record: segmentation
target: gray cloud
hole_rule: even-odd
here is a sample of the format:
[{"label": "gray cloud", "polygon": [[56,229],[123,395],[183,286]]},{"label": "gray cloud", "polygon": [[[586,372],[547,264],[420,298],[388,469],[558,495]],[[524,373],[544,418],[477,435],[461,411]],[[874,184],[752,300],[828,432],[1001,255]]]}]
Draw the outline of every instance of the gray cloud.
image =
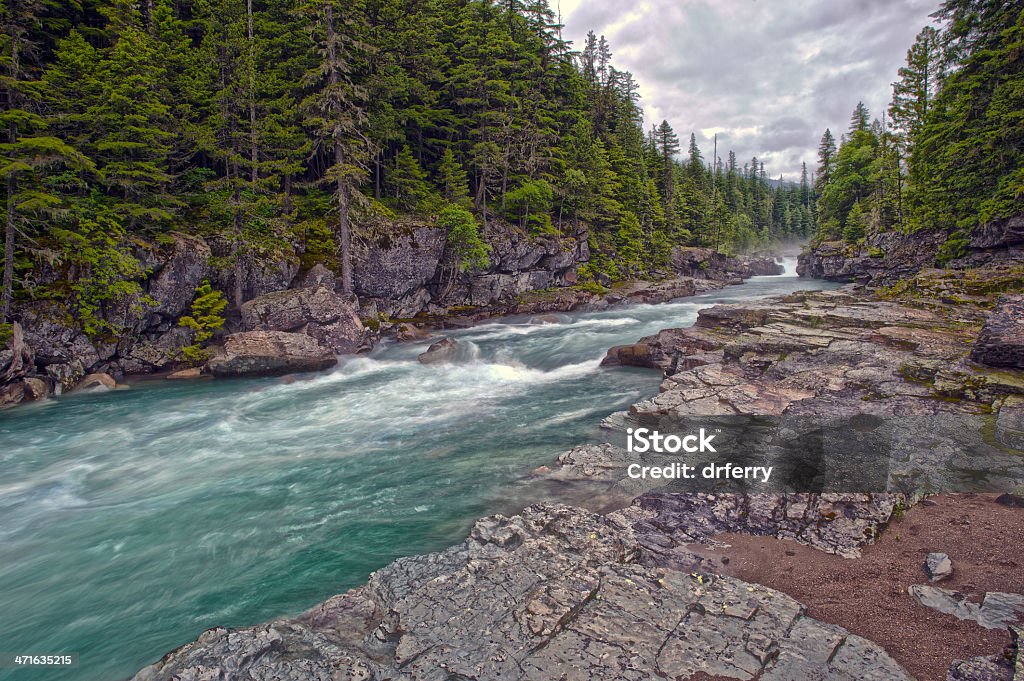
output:
[{"label": "gray cloud", "polygon": [[849,114],[861,99],[877,117],[886,109],[891,95],[891,85],[917,32],[930,22],[929,15],[938,8],[939,0],[639,0],[627,6],[619,0],[560,0],[566,36],[581,47],[588,29],[608,36],[618,68],[630,70],[639,81],[648,125],[668,119],[682,139],[694,132],[706,158],[710,159],[713,134],[719,133],[719,156],[733,148],[739,159],[762,158],[770,175],[797,178],[802,160],[812,167],[816,164],[816,147],[823,130],[829,126],[837,136],[848,127]]}]

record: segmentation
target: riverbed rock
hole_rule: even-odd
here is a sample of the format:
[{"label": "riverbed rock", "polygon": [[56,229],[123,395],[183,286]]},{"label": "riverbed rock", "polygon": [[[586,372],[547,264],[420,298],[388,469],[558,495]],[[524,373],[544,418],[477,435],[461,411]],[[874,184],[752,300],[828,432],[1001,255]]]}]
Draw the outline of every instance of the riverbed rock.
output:
[{"label": "riverbed rock", "polygon": [[116,380],[108,374],[104,373],[95,373],[84,377],[74,388],[73,392],[85,392],[99,390],[113,390],[117,388]]},{"label": "riverbed rock", "polygon": [[690,329],[666,329],[655,335],[643,338],[635,344],[610,348],[601,366],[633,366],[659,369],[669,375],[673,374],[680,370],[696,367],[703,358],[688,362],[680,362],[684,357],[694,359],[703,353],[717,349],[716,343]]},{"label": "riverbed rock", "polygon": [[357,352],[366,340],[366,332],[351,302],[345,297],[324,286],[315,288],[297,289],[276,292],[262,296],[242,305],[242,326],[245,331],[284,331],[308,335],[339,354],[349,354]]},{"label": "riverbed rock", "polygon": [[457,358],[461,345],[458,341],[448,338],[443,339],[429,346],[428,350],[418,356],[418,361],[423,364],[428,364],[454,362]]},{"label": "riverbed rock", "polygon": [[971,601],[968,594],[960,592],[928,585],[912,585],[907,591],[921,604],[944,614],[951,615],[959,619],[972,621],[987,629],[1005,629],[1010,626],[1024,623],[1024,595],[1019,594],[995,592],[986,593],[981,604]]},{"label": "riverbed rock", "polygon": [[47,398],[51,393],[50,385],[43,379],[36,377],[27,377],[21,380],[24,392],[24,401],[28,402],[41,400]]},{"label": "riverbed rock", "polygon": [[1024,295],[1008,295],[1001,298],[997,303],[995,308],[986,321],[971,351],[971,359],[982,364],[997,367],[1024,368]]},{"label": "riverbed rock", "polygon": [[301,372],[320,371],[336,365],[338,360],[334,352],[312,337],[303,334],[274,331],[255,331],[233,334],[227,337],[222,353],[210,360],[207,366],[213,375],[221,377],[280,375]]},{"label": "riverbed rock", "polygon": [[185,380],[195,380],[203,377],[203,372],[201,367],[192,367],[173,372],[166,377],[166,380],[178,381]]},{"label": "riverbed rock", "polygon": [[924,570],[930,582],[934,583],[951,578],[953,574],[953,567],[952,562],[947,554],[935,552],[927,555],[924,564]]},{"label": "riverbed rock", "polygon": [[297,618],[240,630],[212,629],[139,673],[134,681],[274,679],[296,681],[319,679],[484,679],[492,681],[567,679],[605,681],[661,676],[686,680],[698,672],[741,680],[791,681],[796,678],[863,679],[869,681],[909,681],[910,676],[877,645],[808,616],[803,606],[785,594],[728,577],[692,573],[643,564],[639,557],[629,524],[617,514],[603,516],[564,506],[536,505],[511,518],[497,516],[477,521],[465,543],[439,553],[400,559],[372,575],[367,585],[332,598]]},{"label": "riverbed rock", "polygon": [[398,342],[417,342],[429,338],[431,334],[428,330],[420,328],[412,324],[402,322],[395,327],[395,337]]}]

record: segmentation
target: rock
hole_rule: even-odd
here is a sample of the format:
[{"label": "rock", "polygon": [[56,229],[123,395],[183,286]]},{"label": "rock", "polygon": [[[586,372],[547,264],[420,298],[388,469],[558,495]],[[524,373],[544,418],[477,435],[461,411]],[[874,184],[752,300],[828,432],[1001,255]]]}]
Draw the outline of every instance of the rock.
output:
[{"label": "rock", "polygon": [[322,263],[317,263],[294,283],[294,288],[310,288],[314,289],[322,287],[332,290],[337,290],[337,282],[335,274]]},{"label": "rock", "polygon": [[361,297],[389,300],[398,300],[427,285],[434,277],[443,254],[446,242],[446,235],[444,229],[422,224],[397,224],[377,225],[375,237],[359,240],[354,258],[353,275],[355,291]]},{"label": "rock", "polygon": [[1024,368],[1024,295],[1008,295],[1002,297],[986,321],[971,351],[971,359],[982,364],[998,367]]},{"label": "rock", "polygon": [[465,542],[440,553],[402,558],[373,574],[367,584],[325,602],[297,618],[239,630],[213,629],[140,672],[134,681],[221,679],[484,679],[491,681],[570,679],[606,681],[660,677],[685,680],[700,672],[742,680],[859,679],[870,681],[909,681],[910,676],[877,645],[835,626],[808,617],[803,606],[785,594],[734,579],[649,566],[639,561],[629,523],[619,514],[603,516],[563,506],[537,505],[512,518],[497,516],[477,521]]},{"label": "rock", "polygon": [[180,361],[182,350],[194,342],[194,332],[189,329],[175,325],[164,333],[146,338],[140,342],[134,343],[130,348],[123,352],[119,364],[123,372],[127,374],[146,374],[165,370]]},{"label": "rock", "polygon": [[930,582],[934,583],[951,578],[953,574],[953,568],[952,563],[948,555],[944,553],[929,553],[923,566],[925,573],[928,577]]},{"label": "rock", "polygon": [[[46,372],[55,378],[71,377],[74,382],[84,376],[84,372],[99,363],[100,357],[94,345],[83,333],[76,328],[69,312],[61,305],[52,301],[47,301],[30,306],[22,312],[22,323],[25,333],[25,342],[29,344],[34,351],[36,365],[45,369],[51,365],[62,365],[66,368]],[[66,390],[72,386],[64,384]],[[83,372],[75,376],[78,371]]]},{"label": "rock", "polygon": [[[602,362],[602,366],[634,366],[659,369],[670,375],[682,369],[688,369],[700,365],[696,356],[707,351],[715,349],[716,343],[692,329],[666,329],[655,335],[643,338],[636,344],[611,348]],[[686,362],[683,358],[690,358],[691,362]]]},{"label": "rock", "polygon": [[812,250],[799,256],[797,271],[799,276],[836,281],[863,281],[878,286],[891,284],[902,278],[906,278],[925,268],[933,266],[939,249],[948,236],[943,230],[919,230],[909,234],[898,232],[880,232],[869,235],[863,244],[850,244],[841,241],[821,243]]},{"label": "rock", "polygon": [[45,367],[45,372],[55,383],[54,394],[60,395],[75,388],[82,380],[86,375],[86,370],[82,361],[78,360],[74,360],[65,364],[52,364]]},{"label": "rock", "polygon": [[445,338],[429,346],[428,350],[418,356],[418,361],[423,364],[429,364],[455,361],[461,346],[459,342],[449,338]]},{"label": "rock", "polygon": [[23,383],[19,381],[14,383],[9,383],[5,385],[0,385],[0,409],[8,408],[21,403],[25,397],[25,391]]},{"label": "rock", "polygon": [[242,305],[242,328],[247,331],[278,331],[302,333],[316,339],[329,348],[340,354],[350,354],[358,351],[366,339],[366,332],[351,302],[343,296],[323,286],[313,289],[296,289],[267,294]]},{"label": "rock", "polygon": [[454,329],[465,329],[474,327],[476,325],[476,321],[468,317],[460,316],[459,315],[449,317],[444,320],[444,327]]},{"label": "rock", "polygon": [[1009,493],[1005,493],[996,498],[996,503],[1006,506],[1018,508],[1024,508],[1024,495],[1021,495]]},{"label": "rock", "polygon": [[397,325],[395,332],[395,337],[398,342],[416,342],[424,340],[430,337],[431,333],[427,329],[422,329],[412,324],[403,322]]},{"label": "rock", "polygon": [[1013,217],[994,220],[988,223],[978,226],[973,232],[970,247],[981,249],[991,249],[1024,244],[1024,215],[1018,215]]},{"label": "rock", "polygon": [[530,318],[529,323],[536,325],[551,325],[564,323],[566,320],[558,315],[554,314],[545,314],[539,315]]},{"label": "rock", "polygon": [[173,372],[166,377],[166,380],[195,380],[203,377],[202,367],[192,367]]},{"label": "rock", "polygon": [[254,331],[234,334],[227,337],[224,347],[224,354],[211,359],[208,365],[211,374],[222,377],[280,375],[297,372],[320,371],[337,365],[337,357],[334,352],[312,337],[302,334],[273,331]]},{"label": "rock", "polygon": [[1024,595],[994,592],[987,593],[980,605],[969,600],[967,594],[937,587],[922,585],[912,585],[907,591],[924,606],[955,617],[959,619],[973,621],[988,629],[1004,629],[1012,625],[1024,622]]},{"label": "rock", "polygon": [[24,389],[24,401],[37,401],[47,398],[50,394],[50,387],[48,383],[41,378],[33,377],[28,377],[22,380],[22,384]]},{"label": "rock", "polygon": [[147,285],[147,295],[156,303],[152,310],[166,320],[174,322],[189,310],[195,297],[196,288],[206,279],[210,278],[214,272],[210,263],[212,255],[209,245],[203,238],[173,232],[169,236],[172,241],[170,252],[158,267]]},{"label": "rock", "polygon": [[77,393],[82,392],[100,390],[113,390],[118,387],[115,379],[107,373],[96,373],[85,376],[74,388],[73,392]]},{"label": "rock", "polygon": [[1003,656],[993,656],[989,657],[980,657],[969,660],[957,660],[951,666],[947,675],[947,681],[1016,681],[1011,663]]}]

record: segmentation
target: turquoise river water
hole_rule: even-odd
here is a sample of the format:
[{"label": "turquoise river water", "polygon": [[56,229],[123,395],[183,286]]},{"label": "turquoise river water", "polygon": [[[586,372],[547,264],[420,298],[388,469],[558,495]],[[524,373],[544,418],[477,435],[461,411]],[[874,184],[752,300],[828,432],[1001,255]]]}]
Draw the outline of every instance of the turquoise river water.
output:
[{"label": "turquoise river water", "polygon": [[370,355],[345,359],[335,371],[292,379],[136,383],[132,389],[53,400],[0,413],[0,653],[80,654],[79,666],[71,669],[0,669],[0,678],[18,681],[117,681],[215,625],[242,626],[297,612],[366,580],[369,573],[398,557],[437,550],[461,541],[475,518],[497,512],[513,512],[537,499],[523,481],[530,471],[574,445],[601,439],[600,419],[656,392],[661,378],[655,370],[599,368],[606,349],[667,328],[691,325],[699,308],[824,285],[795,278],[788,260],[786,276],[755,278],[740,286],[667,304],[630,306],[600,312],[562,315],[563,324],[531,325],[527,319],[508,319],[449,334],[465,344],[466,356],[460,364],[423,366],[415,360],[426,344],[380,346]]}]

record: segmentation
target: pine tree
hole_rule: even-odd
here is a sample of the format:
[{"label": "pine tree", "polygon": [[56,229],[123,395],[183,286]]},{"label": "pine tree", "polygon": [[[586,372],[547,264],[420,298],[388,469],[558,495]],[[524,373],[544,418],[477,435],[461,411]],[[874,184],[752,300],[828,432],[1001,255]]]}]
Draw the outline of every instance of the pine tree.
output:
[{"label": "pine tree", "polygon": [[893,98],[889,110],[893,126],[902,139],[904,149],[909,151],[925,120],[943,79],[944,58],[939,31],[932,27],[926,27],[918,35],[914,44],[907,53],[907,65],[899,69],[900,80],[893,83]]},{"label": "pine tree", "polygon": [[441,195],[447,202],[465,207],[470,206],[468,176],[463,167],[458,161],[450,147],[446,147],[436,171],[437,184],[441,191]]},{"label": "pine tree", "polygon": [[830,129],[826,129],[820,142],[818,149],[818,159],[819,163],[816,178],[815,191],[820,194],[829,182],[835,166],[837,150],[836,143]]},{"label": "pine tree", "polygon": [[331,160],[322,180],[331,184],[337,217],[340,248],[342,292],[349,294],[353,291],[351,206],[359,185],[366,178],[369,148],[361,127],[365,122],[365,89],[355,78],[354,63],[367,48],[358,38],[361,3],[336,0],[311,1],[303,6],[304,13],[315,21],[317,38],[323,54],[320,66],[309,74],[309,84],[317,88],[303,104],[307,114],[306,123],[316,134],[318,152]]}]

